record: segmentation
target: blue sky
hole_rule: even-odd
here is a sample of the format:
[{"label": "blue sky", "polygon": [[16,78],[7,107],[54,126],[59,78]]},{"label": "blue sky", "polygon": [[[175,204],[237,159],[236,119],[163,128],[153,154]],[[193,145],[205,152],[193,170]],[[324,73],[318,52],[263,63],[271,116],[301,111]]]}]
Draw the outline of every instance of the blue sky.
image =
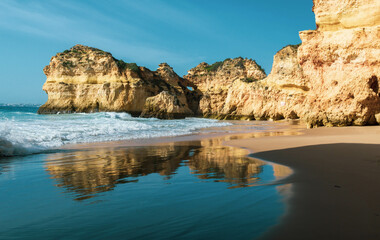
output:
[{"label": "blue sky", "polygon": [[114,56],[127,62],[135,62],[139,65],[155,70],[160,62],[168,62],[181,77],[191,68],[202,62],[212,63],[221,60],[240,56],[255,59],[269,73],[271,69],[274,54],[285,45],[300,43],[298,31],[315,29],[315,22],[312,10],[312,0],[294,0],[290,1],[276,0],[237,0],[231,1],[215,0],[137,0],[114,1],[108,0],[64,0],[35,1],[17,0],[0,0],[0,103],[44,103],[48,96],[41,89],[46,78],[42,70],[52,56],[79,43],[111,52]]}]

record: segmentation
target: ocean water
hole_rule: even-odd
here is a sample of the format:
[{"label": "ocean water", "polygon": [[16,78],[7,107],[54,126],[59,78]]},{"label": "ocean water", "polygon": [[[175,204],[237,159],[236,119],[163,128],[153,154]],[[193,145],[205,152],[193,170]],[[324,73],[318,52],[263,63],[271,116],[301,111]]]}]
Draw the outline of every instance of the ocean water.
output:
[{"label": "ocean water", "polygon": [[59,115],[36,115],[37,106],[1,106],[1,145],[3,154],[0,158],[0,239],[177,239],[256,239],[279,222],[285,211],[284,197],[289,185],[277,185],[275,181],[291,174],[291,170],[284,166],[269,163],[256,159],[248,158],[246,150],[222,145],[223,137],[194,141],[169,143],[157,146],[123,147],[97,147],[82,149],[54,149],[68,143],[88,142],[168,136],[191,133],[205,127],[223,126],[230,123],[204,119],[192,119],[165,121],[154,119],[142,119],[132,118],[127,114],[106,113]]},{"label": "ocean water", "polygon": [[134,118],[127,113],[116,113],[112,112],[67,114],[45,115],[41,115],[37,114],[38,106],[28,105],[3,105],[0,105],[0,156],[5,156],[22,155],[41,152],[54,149],[66,144],[111,141],[134,139],[142,139],[158,137],[177,136],[194,133],[203,128],[226,126],[231,124],[209,119],[193,118],[189,118],[182,120],[161,120],[153,118]]}]

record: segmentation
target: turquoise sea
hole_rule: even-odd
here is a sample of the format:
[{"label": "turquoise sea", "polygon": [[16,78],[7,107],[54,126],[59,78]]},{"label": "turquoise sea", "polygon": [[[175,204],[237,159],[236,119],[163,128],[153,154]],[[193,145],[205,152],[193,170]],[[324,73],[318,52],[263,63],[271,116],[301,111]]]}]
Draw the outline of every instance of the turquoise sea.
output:
[{"label": "turquoise sea", "polygon": [[205,128],[230,125],[230,123],[207,119],[166,120],[133,118],[126,113],[103,113],[60,115],[36,115],[38,106],[8,105],[0,105],[0,194],[1,198],[0,211],[0,239],[255,239],[276,224],[284,213],[285,207],[281,193],[286,186],[270,184],[288,171],[285,167],[264,162],[246,157],[246,150],[223,146],[218,139],[211,139],[183,142],[176,142],[153,146],[129,147],[101,147],[81,149],[60,149],[62,145],[75,143],[185,135],[198,132]]}]

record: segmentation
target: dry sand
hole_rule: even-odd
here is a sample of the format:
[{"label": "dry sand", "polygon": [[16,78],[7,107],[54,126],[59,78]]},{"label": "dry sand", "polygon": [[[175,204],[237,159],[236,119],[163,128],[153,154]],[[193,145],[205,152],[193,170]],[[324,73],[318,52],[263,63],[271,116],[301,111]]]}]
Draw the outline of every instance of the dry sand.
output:
[{"label": "dry sand", "polygon": [[272,227],[262,239],[357,239],[370,240],[380,239],[380,126],[367,127],[324,128],[304,130],[304,135],[298,136],[283,136],[249,139],[244,139],[228,141],[227,145],[246,148],[252,151],[251,157],[257,158],[285,165],[291,167],[294,172],[291,176],[283,180],[284,183],[292,183],[290,192],[286,199],[287,211],[279,225]]}]

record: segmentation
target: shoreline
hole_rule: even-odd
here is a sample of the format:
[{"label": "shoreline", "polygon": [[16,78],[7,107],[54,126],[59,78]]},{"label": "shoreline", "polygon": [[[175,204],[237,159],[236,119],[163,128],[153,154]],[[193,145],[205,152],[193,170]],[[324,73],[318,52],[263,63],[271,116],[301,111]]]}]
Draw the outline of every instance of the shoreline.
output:
[{"label": "shoreline", "polygon": [[[278,123],[269,123],[273,128],[269,129],[228,133],[209,133],[172,137],[168,137],[136,141],[125,141],[83,144],[75,145],[81,149],[104,147],[132,147],[152,145],[156,146],[168,144],[211,139],[219,139],[221,146],[235,147],[246,150],[248,157],[270,163],[282,165],[291,169],[291,173],[281,178],[274,180],[273,184],[282,184],[278,187],[285,186],[283,196],[287,211],[281,218],[278,224],[272,227],[263,235],[262,239],[356,239],[360,238],[371,239],[376,239],[380,237],[380,208],[377,203],[380,202],[380,193],[376,193],[377,186],[380,181],[380,126],[328,128],[307,129],[302,125],[293,125],[286,121]],[[368,169],[372,174],[367,176]]]},{"label": "shoreline", "polygon": [[114,149],[144,146],[186,145],[190,142],[197,141],[207,144],[237,148],[243,150],[248,158],[265,162],[273,166],[282,166],[290,170],[282,172],[278,169],[274,180],[260,185],[275,185],[284,202],[286,209],[285,213],[278,219],[277,224],[269,228],[260,239],[375,239],[380,238],[380,205],[380,194],[376,190],[380,181],[380,126],[328,128],[306,129],[305,125],[297,121],[259,122],[235,121],[235,125],[224,127],[205,128],[193,134],[180,136],[106,142],[96,142],[65,145],[58,149],[72,151],[90,151],[110,148]]},{"label": "shoreline", "polygon": [[[29,161],[19,161],[12,159],[4,163],[5,174],[1,176],[10,182],[10,194],[5,200],[4,206],[9,206],[2,219],[13,216],[0,235],[7,236],[50,238],[56,235],[56,229],[66,225],[70,232],[63,232],[64,236],[85,236],[91,228],[92,233],[102,237],[127,236],[132,233],[137,238],[149,235],[170,238],[185,236],[192,238],[202,236],[209,238],[219,237],[225,239],[258,237],[277,222],[284,212],[283,194],[278,190],[283,187],[272,183],[290,173],[289,168],[281,165],[264,163],[247,157],[247,149],[224,146],[223,141],[252,136],[248,134],[243,136],[234,134],[225,137],[207,138],[199,140],[177,142],[156,144],[155,146],[127,147],[117,147],[113,148],[109,146],[44,154],[28,157]],[[37,210],[32,204],[24,204],[24,198],[11,198],[25,191],[34,191],[32,203],[41,202]],[[37,213],[36,218],[18,220],[25,212],[42,211],[42,216]],[[40,232],[40,225],[34,225],[25,230],[24,226],[31,222],[43,222],[46,231]],[[261,132],[255,136],[284,134],[273,128],[271,133]],[[117,219],[110,230],[106,223]],[[67,212],[75,212],[75,216],[67,218]],[[124,224],[139,218],[134,225]],[[157,216],[161,216],[159,221],[153,220]],[[57,221],[45,221],[51,217]],[[19,176],[14,179],[7,179],[14,176]],[[11,167],[15,169],[7,172]],[[107,229],[106,233],[100,229]],[[224,231],[219,230],[223,226]]]},{"label": "shoreline", "polygon": [[301,131],[305,130],[306,126],[298,120],[265,121],[254,121],[232,120],[222,120],[220,121],[232,123],[234,125],[218,127],[211,127],[199,129],[195,132],[190,134],[174,136],[168,136],[148,138],[143,138],[112,141],[104,141],[83,143],[67,144],[60,147],[57,149],[73,150],[89,149],[103,147],[127,147],[148,146],[152,146],[177,142],[184,142],[211,139],[222,139],[224,142],[236,139],[258,138],[259,137],[285,135],[295,135],[302,134]]},{"label": "shoreline", "polygon": [[376,190],[380,182],[380,126],[366,127],[322,128],[304,130],[302,136],[280,136],[268,138],[232,140],[227,143],[231,146],[249,148],[252,152],[249,157],[255,158],[287,166],[293,170],[293,174],[282,180],[282,183],[291,183],[290,195],[285,198],[287,209],[279,224],[269,229],[262,239],[380,239],[380,192]]}]

